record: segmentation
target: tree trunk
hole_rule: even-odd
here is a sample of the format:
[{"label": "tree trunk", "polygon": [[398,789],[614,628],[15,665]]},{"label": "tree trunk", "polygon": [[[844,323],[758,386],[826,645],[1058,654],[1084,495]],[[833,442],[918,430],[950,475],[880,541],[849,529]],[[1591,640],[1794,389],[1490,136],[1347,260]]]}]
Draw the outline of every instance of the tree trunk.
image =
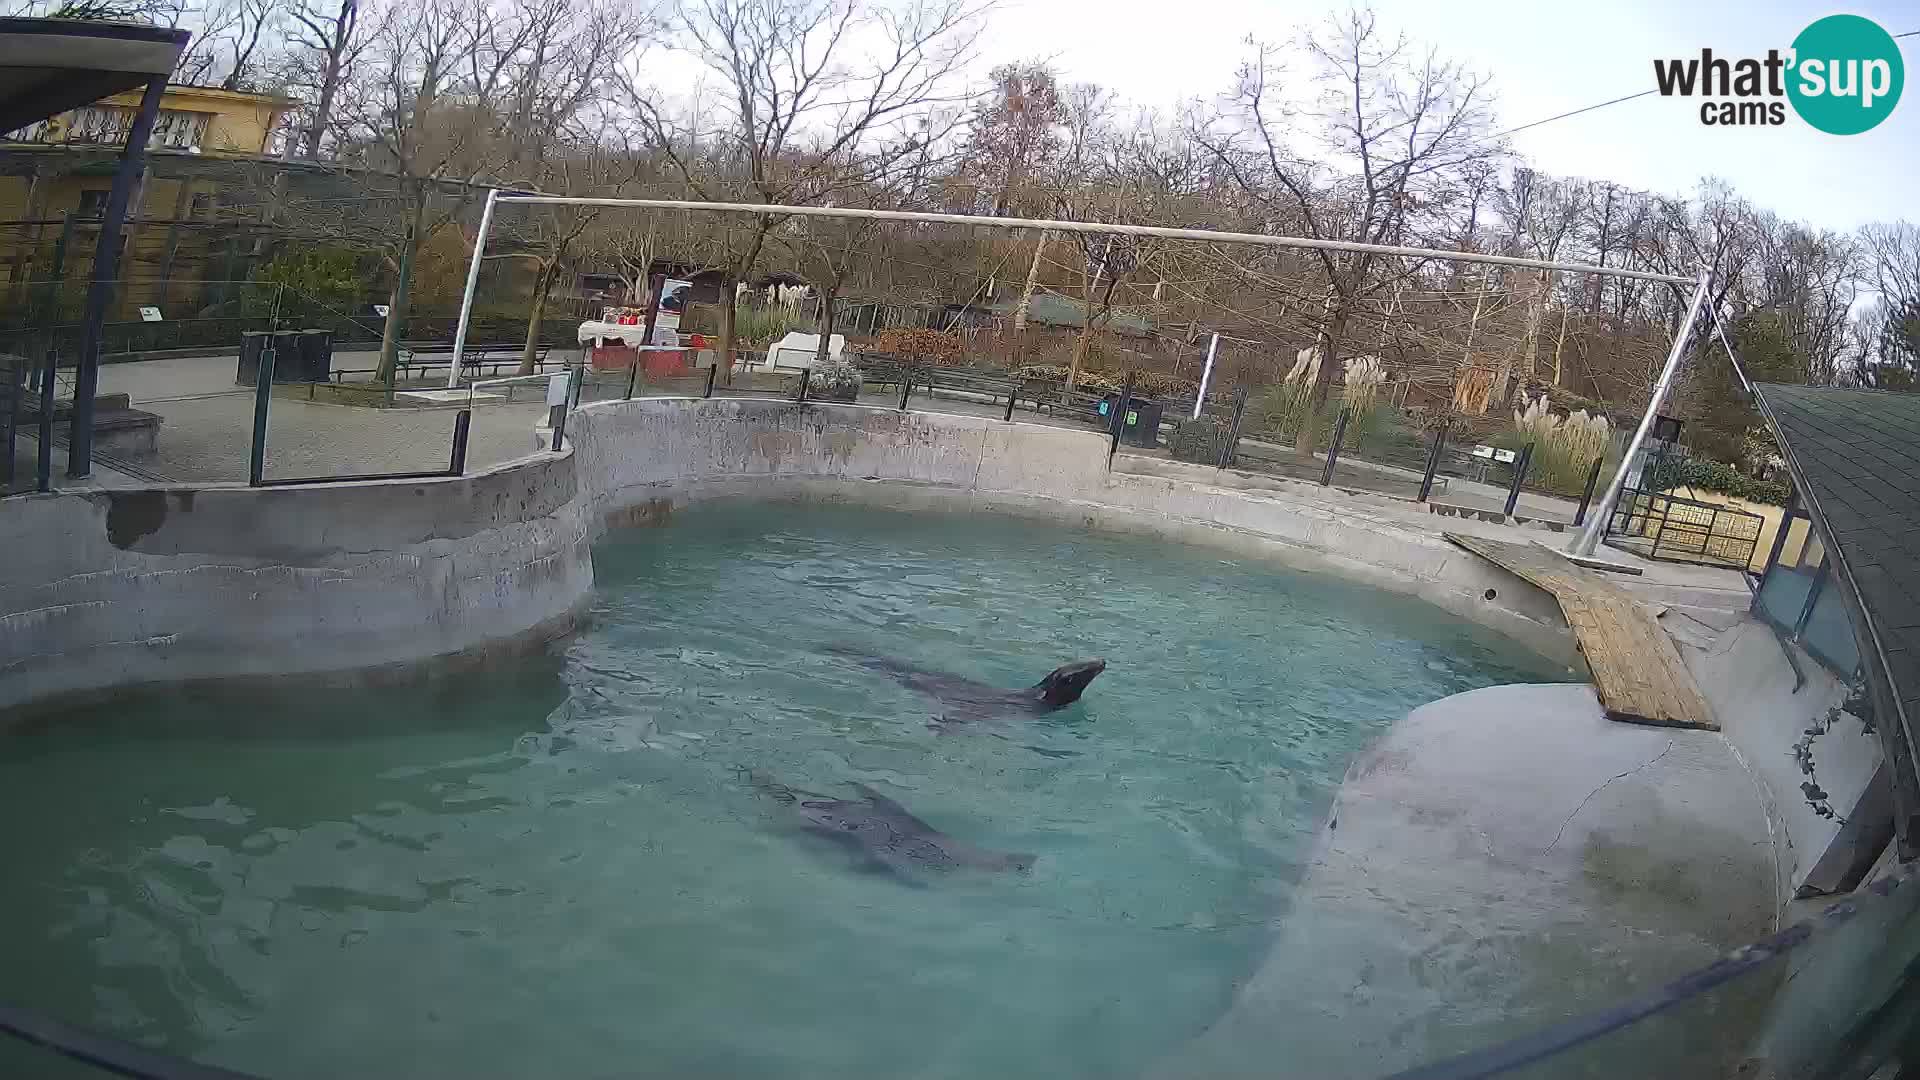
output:
[{"label": "tree trunk", "polygon": [[[396,270],[395,284],[390,296],[388,316],[384,324],[381,351],[376,373],[375,382],[391,382],[394,376],[400,339],[405,329],[410,301],[411,279],[417,252],[421,239],[419,233],[424,215],[424,206],[416,203],[408,220]],[[457,364],[459,358],[453,356],[452,361]]]},{"label": "tree trunk", "polygon": [[1027,327],[1030,307],[1033,295],[1036,289],[1044,252],[1050,237],[1049,231],[1042,230],[1036,243],[1029,270],[1021,295],[1013,315],[1013,328],[1016,333],[1023,333]]},{"label": "tree trunk", "polygon": [[1570,309],[1563,307],[1562,316],[1555,346],[1553,370],[1553,383],[1556,387],[1563,386],[1563,371],[1562,356]]},{"label": "tree trunk", "polygon": [[1519,364],[1519,379],[1523,382],[1531,382],[1538,371],[1540,351],[1540,319],[1546,316],[1546,308],[1551,287],[1551,271],[1540,271],[1540,277],[1526,300],[1526,345],[1521,352]]},{"label": "tree trunk", "polygon": [[1332,378],[1338,363],[1345,328],[1351,314],[1351,302],[1343,297],[1330,298],[1332,309],[1317,336],[1316,345],[1320,352],[1320,364],[1315,376],[1304,417],[1295,439],[1296,454],[1303,460],[1312,460],[1318,439],[1317,423],[1329,398]]},{"label": "tree trunk", "polygon": [[821,298],[821,305],[816,327],[818,338],[814,361],[816,365],[826,363],[830,357],[830,344],[835,322],[834,308],[837,290],[834,286],[822,287]]},{"label": "tree trunk", "polygon": [[530,375],[535,373],[536,358],[545,305],[552,286],[557,276],[558,260],[544,265],[536,276],[534,292],[521,361],[517,371],[518,375]]},{"label": "tree trunk", "polygon": [[1077,384],[1079,375],[1082,370],[1094,328],[1090,318],[1084,323],[1081,333],[1077,335],[1071,357],[1065,388],[1071,391]]},{"label": "tree trunk", "polygon": [[721,369],[721,383],[730,387],[733,383],[733,355],[736,314],[737,290],[735,275],[730,272],[723,278],[722,285],[720,344],[716,360]]}]

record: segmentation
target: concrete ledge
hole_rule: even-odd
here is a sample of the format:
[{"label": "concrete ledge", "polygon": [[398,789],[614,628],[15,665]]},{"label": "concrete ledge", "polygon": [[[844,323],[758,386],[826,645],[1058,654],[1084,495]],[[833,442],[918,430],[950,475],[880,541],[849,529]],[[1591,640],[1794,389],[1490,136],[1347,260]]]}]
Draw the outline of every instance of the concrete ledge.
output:
[{"label": "concrete ledge", "polygon": [[[1464,693],[1418,708],[1353,762],[1321,833],[1313,861],[1282,922],[1274,949],[1215,1027],[1152,1074],[1170,1079],[1273,1076],[1275,1050],[1285,1048],[1285,1074],[1326,1079],[1375,1077],[1485,1046],[1658,986],[1772,930],[1771,860],[1752,840],[1763,816],[1758,793],[1716,733],[1617,725],[1604,719],[1589,688],[1575,685],[1510,685]],[[1771,980],[1753,978],[1717,995],[1710,1021],[1659,1025],[1609,1046],[1628,1056],[1594,1075],[1648,1075],[1709,1076],[1743,1050],[1742,1005],[1756,1021]]]},{"label": "concrete ledge", "polygon": [[577,497],[573,460],[564,455],[546,455],[460,478],[264,489],[170,487],[57,493],[13,499],[0,517],[0,544],[12,553],[0,581],[0,708],[52,697],[139,684],[374,668],[459,653],[566,618],[591,590],[590,525]]},{"label": "concrete ledge", "polygon": [[614,526],[658,521],[679,505],[712,497],[852,501],[904,509],[982,510],[1219,547],[1425,599],[1504,634],[1556,662],[1583,667],[1557,606],[1545,592],[1444,544],[1426,512],[1383,497],[1346,494],[1283,479],[1244,490],[1221,486],[1217,470],[1155,460],[1149,472],[1107,471],[1107,440],[1096,432],[965,416],[774,400],[659,398],[588,405],[571,421],[570,434],[580,456],[582,487],[597,521]]}]

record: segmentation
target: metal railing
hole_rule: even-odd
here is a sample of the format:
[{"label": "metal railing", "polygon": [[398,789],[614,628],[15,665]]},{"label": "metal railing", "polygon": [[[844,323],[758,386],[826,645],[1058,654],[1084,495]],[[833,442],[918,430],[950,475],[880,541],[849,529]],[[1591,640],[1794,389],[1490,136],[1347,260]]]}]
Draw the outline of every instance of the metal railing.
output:
[{"label": "metal railing", "polygon": [[1625,488],[1606,524],[1605,543],[1650,559],[1727,567],[1747,571],[1766,523],[1760,515],[1717,504],[1639,489]]}]

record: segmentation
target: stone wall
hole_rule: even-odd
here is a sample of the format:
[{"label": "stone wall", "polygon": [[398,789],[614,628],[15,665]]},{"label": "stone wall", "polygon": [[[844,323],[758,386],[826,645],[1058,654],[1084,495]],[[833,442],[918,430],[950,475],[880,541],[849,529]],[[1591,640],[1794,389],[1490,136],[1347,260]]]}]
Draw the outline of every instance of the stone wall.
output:
[{"label": "stone wall", "polygon": [[[721,497],[854,501],[908,509],[978,509],[1225,548],[1415,596],[1511,636],[1559,663],[1578,664],[1571,636],[1552,597],[1444,541],[1434,517],[1412,504],[1295,483],[1258,491],[1228,488],[1214,469],[1159,461],[1144,472],[1108,471],[1106,437],[1098,432],[956,415],[751,399],[652,399],[589,405],[570,421],[584,492],[602,522],[615,526],[652,520],[686,502]],[[1446,528],[1512,538],[1511,528],[1448,520]]]},{"label": "stone wall", "polygon": [[549,455],[460,478],[269,488],[185,487],[57,493],[9,499],[0,518],[0,544],[9,554],[0,577],[0,706],[141,683],[374,668],[454,654],[563,624],[591,587],[590,528],[577,496],[573,456]]},{"label": "stone wall", "polygon": [[0,533],[10,557],[0,569],[0,707],[143,683],[362,670],[467,652],[562,627],[592,589],[590,539],[603,527],[652,520],[691,500],[730,497],[864,502],[905,509],[996,512],[1216,546],[1411,594],[1506,633],[1547,656],[1575,664],[1571,641],[1552,598],[1442,541],[1429,516],[1400,504],[1302,485],[1259,491],[1233,491],[1214,470],[1161,465],[1154,475],[1108,471],[1107,440],[1098,432],[963,416],[759,399],[644,399],[586,405],[569,422],[570,450],[509,463],[468,477],[254,489],[226,486],[77,491],[8,499]]}]

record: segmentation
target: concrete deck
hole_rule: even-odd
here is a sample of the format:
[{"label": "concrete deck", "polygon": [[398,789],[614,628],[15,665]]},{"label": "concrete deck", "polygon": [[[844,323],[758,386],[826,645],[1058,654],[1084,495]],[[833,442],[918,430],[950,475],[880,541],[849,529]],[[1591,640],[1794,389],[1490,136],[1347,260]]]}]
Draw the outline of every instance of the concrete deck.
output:
[{"label": "concrete deck", "polygon": [[[1758,786],[1721,736],[1608,723],[1588,687],[1516,684],[1460,694],[1417,709],[1353,763],[1323,832],[1320,849],[1281,922],[1273,951],[1218,1024],[1152,1074],[1164,1080],[1241,1077],[1372,1078],[1492,1043],[1651,988],[1772,930],[1776,918],[1766,811]],[[1656,1059],[1622,1059],[1613,1075],[1709,1076],[1741,1053],[1744,1029],[1735,1011],[1696,1028],[1667,1030]],[[1741,987],[1738,1008],[1757,1011],[1771,986]]]}]

